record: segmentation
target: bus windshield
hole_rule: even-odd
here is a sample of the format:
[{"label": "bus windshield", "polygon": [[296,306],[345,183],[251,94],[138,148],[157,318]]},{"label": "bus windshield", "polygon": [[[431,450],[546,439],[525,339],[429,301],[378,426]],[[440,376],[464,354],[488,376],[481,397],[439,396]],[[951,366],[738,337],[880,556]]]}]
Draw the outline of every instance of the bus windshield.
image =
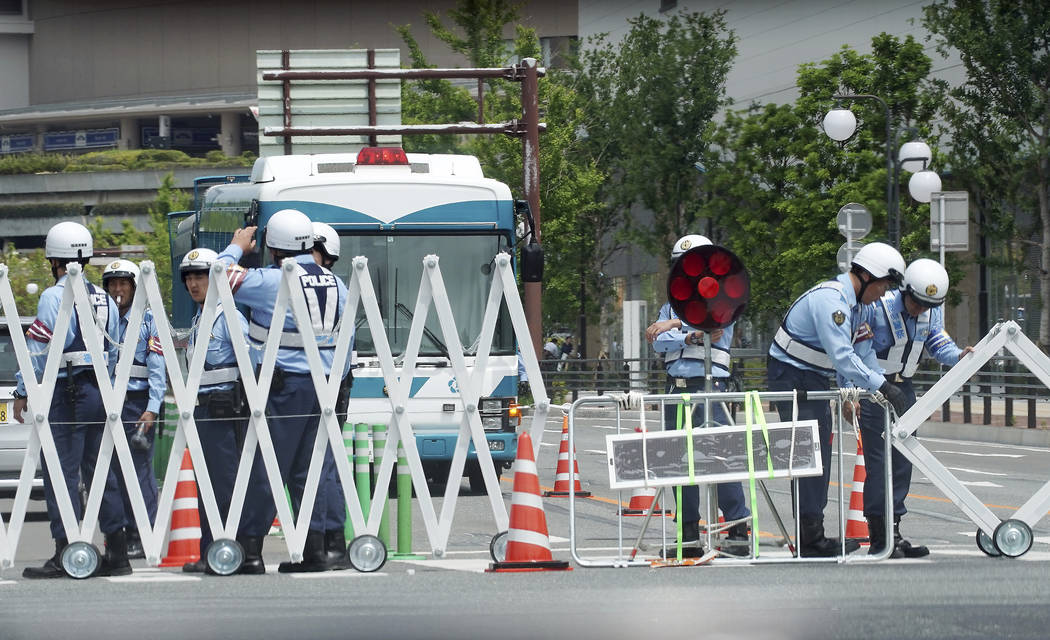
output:
[{"label": "bus windshield", "polygon": [[[495,269],[493,261],[498,252],[507,248],[505,237],[495,234],[410,235],[409,234],[341,235],[340,259],[333,270],[348,283],[353,257],[367,256],[369,271],[386,328],[387,338],[395,356],[403,354],[406,348],[422,274],[422,260],[425,255],[437,255],[443,279],[462,346],[467,356],[477,352],[484,314]],[[422,356],[449,356],[436,312],[429,310],[420,350]],[[495,355],[515,354],[513,331],[505,303],[501,307],[491,351]],[[360,357],[375,355],[374,344],[362,311],[358,315],[355,347]]]}]

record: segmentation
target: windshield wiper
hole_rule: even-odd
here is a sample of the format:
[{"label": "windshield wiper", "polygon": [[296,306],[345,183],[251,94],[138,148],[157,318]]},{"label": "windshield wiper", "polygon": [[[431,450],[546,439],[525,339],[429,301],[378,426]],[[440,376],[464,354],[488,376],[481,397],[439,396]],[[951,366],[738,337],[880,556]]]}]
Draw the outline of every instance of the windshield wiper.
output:
[{"label": "windshield wiper", "polygon": [[[451,360],[447,347],[441,339],[430,329],[424,325],[423,330],[424,335],[436,346],[444,357]],[[403,313],[408,319],[410,323],[414,322],[414,315],[410,309],[401,302],[396,302],[395,307],[396,311]]]}]

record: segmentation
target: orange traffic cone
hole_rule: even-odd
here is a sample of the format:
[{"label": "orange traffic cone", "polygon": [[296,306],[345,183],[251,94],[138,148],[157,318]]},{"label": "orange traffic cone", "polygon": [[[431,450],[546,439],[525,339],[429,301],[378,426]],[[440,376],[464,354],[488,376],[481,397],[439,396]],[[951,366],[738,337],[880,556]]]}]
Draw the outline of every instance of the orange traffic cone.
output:
[{"label": "orange traffic cone", "polygon": [[[639,487],[633,490],[628,506],[621,508],[620,515],[625,516],[642,516],[646,515],[652,506],[654,516],[672,516],[674,511],[661,509],[658,504],[653,505],[658,491],[654,488],[643,487]],[[634,430],[639,433],[642,431],[640,427]]]},{"label": "orange traffic cone", "polygon": [[572,491],[576,497],[591,497],[591,492],[582,490],[578,465],[574,449],[572,453],[572,487],[570,488],[568,433],[568,417],[566,414],[563,418],[562,434],[556,471],[554,490],[544,492],[545,497],[568,497]]},{"label": "orange traffic cone", "polygon": [[845,533],[846,538],[867,541],[869,537],[869,532],[863,510],[863,503],[864,483],[866,479],[866,472],[861,441],[858,435],[858,445],[851,493]]},{"label": "orange traffic cone", "polygon": [[531,438],[526,431],[519,436],[517,458],[515,462],[512,501],[505,561],[491,563],[488,572],[516,572],[554,570],[571,570],[568,562],[553,560],[551,552],[546,521],[539,489],[539,483]]},{"label": "orange traffic cone", "polygon": [[200,548],[201,527],[198,509],[198,494],[189,450],[185,449],[175,491],[168,552],[158,566],[165,567],[181,566],[201,559]]}]

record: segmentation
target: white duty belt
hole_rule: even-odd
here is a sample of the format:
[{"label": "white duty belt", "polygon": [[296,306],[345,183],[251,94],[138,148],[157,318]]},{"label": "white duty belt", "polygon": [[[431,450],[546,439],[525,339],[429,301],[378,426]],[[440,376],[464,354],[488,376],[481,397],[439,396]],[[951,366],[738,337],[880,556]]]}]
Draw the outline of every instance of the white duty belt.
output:
[{"label": "white duty belt", "polygon": [[89,352],[85,351],[75,351],[71,352],[64,352],[61,357],[61,362],[63,366],[68,364],[74,366],[91,366],[92,364],[91,358]]},{"label": "white duty belt", "polygon": [[[684,349],[679,350],[669,351],[664,354],[664,360],[665,364],[683,358],[695,359],[701,361],[705,361],[705,347],[696,345],[685,345]],[[731,356],[728,350],[712,346],[711,353],[712,367],[717,366],[729,371],[731,363]]]},{"label": "white duty belt", "polygon": [[149,371],[147,367],[141,365],[137,365],[133,364],[130,369],[130,379],[135,379],[148,380],[149,376]]},{"label": "white duty belt", "polygon": [[[282,331],[279,343],[280,347],[287,348],[304,349],[304,343],[302,334],[296,331]],[[336,334],[333,332],[326,332],[320,331],[315,333],[318,343],[318,349],[334,349]],[[269,329],[254,323],[249,323],[249,337],[259,343],[265,343],[269,333]]]},{"label": "white duty belt", "polygon": [[200,385],[212,385],[237,381],[240,377],[239,369],[235,366],[228,366],[203,371],[199,381]]}]

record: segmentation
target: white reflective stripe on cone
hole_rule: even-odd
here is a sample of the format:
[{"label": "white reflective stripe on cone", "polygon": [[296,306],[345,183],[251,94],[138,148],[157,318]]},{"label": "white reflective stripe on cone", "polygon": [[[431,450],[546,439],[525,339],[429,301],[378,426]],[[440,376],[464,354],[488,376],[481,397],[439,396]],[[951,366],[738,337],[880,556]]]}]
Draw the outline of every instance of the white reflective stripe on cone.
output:
[{"label": "white reflective stripe on cone", "polygon": [[548,536],[542,533],[526,530],[512,528],[508,533],[508,542],[514,542],[522,544],[527,544],[543,548],[549,551],[550,549]]},{"label": "white reflective stripe on cone", "polygon": [[198,527],[185,527],[181,528],[175,529],[170,532],[170,540],[200,539],[201,535],[201,529]]},{"label": "white reflective stripe on cone", "polygon": [[543,506],[541,497],[535,494],[519,492],[513,492],[512,497],[512,508],[518,506],[529,507],[541,510],[543,510]]}]

